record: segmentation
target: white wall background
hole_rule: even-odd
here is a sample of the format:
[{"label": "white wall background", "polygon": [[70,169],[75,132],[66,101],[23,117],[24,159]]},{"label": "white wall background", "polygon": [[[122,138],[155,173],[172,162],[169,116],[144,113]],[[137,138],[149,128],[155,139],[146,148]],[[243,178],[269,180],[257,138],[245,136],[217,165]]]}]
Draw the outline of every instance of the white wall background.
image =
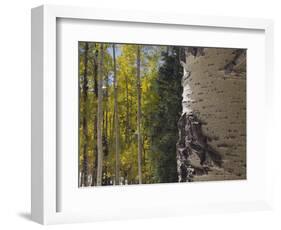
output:
[{"label": "white wall background", "polygon": [[281,227],[281,184],[280,171],[281,152],[278,145],[280,141],[278,130],[281,130],[279,118],[281,118],[280,101],[281,87],[281,70],[279,69],[281,60],[281,18],[279,1],[269,0],[252,1],[240,0],[233,1],[219,0],[175,0],[171,1],[157,0],[143,0],[139,1],[127,0],[48,0],[44,1],[30,0],[6,0],[1,2],[0,13],[0,55],[1,59],[0,64],[0,103],[1,107],[0,116],[0,223],[0,229],[38,229],[42,227],[30,221],[29,217],[30,209],[30,8],[43,4],[62,4],[122,9],[134,9],[151,11],[156,10],[169,13],[175,13],[198,14],[271,18],[275,20],[275,121],[275,139],[273,143],[275,151],[274,156],[276,174],[275,195],[275,210],[268,212],[238,213],[229,215],[223,214],[181,217],[175,218],[121,221],[70,225],[50,226],[46,228],[59,229],[75,229],[79,228],[88,229],[174,229],[178,228],[190,229],[194,228],[199,229],[277,229]]}]

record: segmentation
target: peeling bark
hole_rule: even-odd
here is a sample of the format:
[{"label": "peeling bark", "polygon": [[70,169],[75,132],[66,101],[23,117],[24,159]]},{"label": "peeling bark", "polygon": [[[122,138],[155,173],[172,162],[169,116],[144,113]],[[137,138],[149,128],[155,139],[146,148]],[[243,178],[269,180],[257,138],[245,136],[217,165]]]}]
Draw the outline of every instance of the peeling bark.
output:
[{"label": "peeling bark", "polygon": [[[203,133],[202,128],[202,122],[198,118],[196,114],[192,109],[191,104],[193,103],[192,96],[194,90],[189,84],[189,78],[191,77],[192,73],[189,68],[189,64],[184,61],[180,61],[184,69],[184,73],[182,79],[183,92],[182,107],[182,115],[178,122],[179,137],[178,141],[176,145],[177,153],[177,160],[178,182],[192,182],[195,175],[200,175],[207,174],[214,167],[222,167],[222,159],[221,155],[208,144],[208,140],[207,136]],[[192,56],[195,58],[205,55],[204,48],[185,48],[185,57]]]},{"label": "peeling bark", "polygon": [[203,134],[201,126],[202,124],[196,116],[196,115],[191,112],[190,114],[184,113],[178,121],[179,139],[177,143],[177,164],[178,178],[179,182],[191,182],[194,175],[200,175],[207,174],[211,167],[222,167],[222,159],[220,155],[207,143],[207,137]]}]

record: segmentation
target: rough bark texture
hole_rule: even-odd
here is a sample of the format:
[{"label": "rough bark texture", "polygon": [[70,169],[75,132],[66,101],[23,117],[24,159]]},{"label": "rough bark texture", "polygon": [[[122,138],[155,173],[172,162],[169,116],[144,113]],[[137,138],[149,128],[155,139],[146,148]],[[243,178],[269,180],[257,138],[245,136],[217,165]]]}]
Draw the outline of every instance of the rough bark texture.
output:
[{"label": "rough bark texture", "polygon": [[177,155],[179,182],[192,181],[195,175],[200,175],[207,174],[211,167],[222,167],[222,159],[220,155],[207,143],[207,137],[203,134],[202,130],[201,123],[198,119],[195,114],[191,113],[187,114],[185,112],[181,117],[178,123],[179,131],[179,139],[177,145]]},{"label": "rough bark texture", "polygon": [[182,115],[178,123],[179,133],[179,139],[177,145],[177,158],[179,181],[223,180],[228,179],[246,179],[246,50],[236,49],[202,48],[187,48],[185,51],[186,57],[182,64],[184,68],[184,75],[182,79],[183,92],[182,109]]}]

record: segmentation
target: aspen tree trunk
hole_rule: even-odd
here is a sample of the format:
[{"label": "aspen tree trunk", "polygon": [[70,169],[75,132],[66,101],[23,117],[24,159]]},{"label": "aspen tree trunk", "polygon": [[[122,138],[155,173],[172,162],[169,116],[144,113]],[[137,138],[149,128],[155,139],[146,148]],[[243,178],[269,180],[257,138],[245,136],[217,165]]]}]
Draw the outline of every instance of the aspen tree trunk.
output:
[{"label": "aspen tree trunk", "polygon": [[140,46],[137,46],[137,95],[138,103],[137,118],[137,122],[138,140],[138,174],[139,184],[143,183],[142,182],[142,146],[141,127],[141,92],[140,73]]},{"label": "aspen tree trunk", "polygon": [[[104,72],[103,97],[104,97],[103,102],[103,129],[102,133],[103,157],[107,163],[109,155],[108,134],[107,129],[108,131],[108,88],[109,86],[108,81],[108,77],[109,73],[104,71],[102,72]],[[103,168],[103,180],[102,184],[108,185],[110,180],[108,175],[109,173],[107,165],[106,164]]]},{"label": "aspen tree trunk", "polygon": [[129,128],[130,124],[129,126],[129,99],[128,84],[128,77],[127,74],[125,78],[126,88],[126,128],[125,139],[125,143],[128,144]]},{"label": "aspen tree trunk", "polygon": [[83,112],[83,117],[82,126],[84,139],[83,148],[83,165],[82,174],[81,174],[83,179],[81,184],[88,187],[88,143],[89,139],[88,132],[87,111],[88,91],[88,76],[87,78],[88,70],[88,53],[89,47],[88,43],[85,43],[84,58],[84,64],[83,83],[82,87],[83,93],[83,107],[84,105]]},{"label": "aspen tree trunk", "polygon": [[179,182],[185,182],[206,180],[246,179],[246,176],[246,133],[246,50],[234,49],[210,48],[196,48],[190,47],[185,49],[186,58],[182,63],[184,73],[182,80],[183,93],[182,96],[182,115],[178,122],[179,136],[177,144],[177,162],[178,178]]},{"label": "aspen tree trunk", "polygon": [[102,133],[103,111],[102,105],[103,93],[103,88],[102,90],[103,82],[103,61],[104,55],[103,44],[101,44],[100,51],[100,57],[98,71],[98,108],[97,127],[97,143],[98,155],[97,174],[97,186],[103,185],[102,184],[102,172],[103,154]]},{"label": "aspen tree trunk", "polygon": [[114,106],[115,114],[114,118],[115,122],[115,128],[114,126],[115,132],[115,184],[118,185],[119,185],[119,179],[120,165],[120,161],[119,142],[119,132],[118,113],[118,93],[117,78],[116,63],[115,50],[115,46],[113,43],[113,53],[114,71]]},{"label": "aspen tree trunk", "polygon": [[[97,181],[97,161],[98,157],[97,142],[97,107],[96,105],[94,109],[94,113],[93,124],[94,124],[93,131],[93,138],[94,142],[93,147],[93,153],[95,157],[93,157],[93,161],[92,180],[92,186],[95,186]],[[98,52],[96,48],[96,43],[94,47],[95,49],[95,54],[93,60],[93,79],[94,87],[93,85],[94,91],[94,106],[98,96],[98,57]]]},{"label": "aspen tree trunk", "polygon": [[93,177],[92,182],[92,186],[95,186],[97,181],[97,165],[98,157],[97,140],[97,116],[96,111],[97,113],[97,109],[95,109],[95,113],[93,121],[94,123],[94,127],[93,134],[94,144],[93,149],[94,153],[93,153],[95,157],[94,157],[93,162],[92,179]]}]

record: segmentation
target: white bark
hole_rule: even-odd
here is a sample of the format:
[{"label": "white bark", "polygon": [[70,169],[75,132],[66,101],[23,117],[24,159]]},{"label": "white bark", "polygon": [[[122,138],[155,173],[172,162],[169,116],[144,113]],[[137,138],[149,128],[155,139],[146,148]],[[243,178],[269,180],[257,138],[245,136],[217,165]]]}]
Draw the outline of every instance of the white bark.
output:
[{"label": "white bark", "polygon": [[183,89],[182,98],[183,96],[182,103],[182,114],[187,113],[185,114],[190,114],[188,113],[192,112],[190,105],[192,101],[191,97],[192,93],[191,87],[190,87],[188,79],[189,78],[191,73],[190,72],[188,69],[188,65],[184,62],[181,62],[182,67],[183,65],[184,74],[182,78],[182,85]]},{"label": "white bark", "polygon": [[[181,63],[184,69],[184,74],[182,80],[183,91],[182,112],[182,117],[179,124],[180,141],[179,139],[177,148],[178,158],[178,171],[189,171],[189,166],[192,165],[194,172],[198,171],[194,178],[195,181],[202,180],[243,179],[246,177],[246,51],[236,49],[206,48],[193,52],[195,48],[186,53],[186,61]],[[206,157],[202,163],[194,153],[191,147],[198,144]],[[208,174],[200,175],[200,166],[205,167],[206,165],[212,169]],[[216,167],[212,162],[216,163],[219,159],[214,152],[220,155],[223,160],[222,165],[223,169]],[[179,180],[183,181],[181,173],[179,173]],[[192,135],[191,141],[186,139]],[[201,131],[202,137],[198,139],[199,135]],[[201,128],[197,125],[201,123]],[[197,126],[199,128],[191,128]],[[180,167],[183,165],[187,167]]]}]

